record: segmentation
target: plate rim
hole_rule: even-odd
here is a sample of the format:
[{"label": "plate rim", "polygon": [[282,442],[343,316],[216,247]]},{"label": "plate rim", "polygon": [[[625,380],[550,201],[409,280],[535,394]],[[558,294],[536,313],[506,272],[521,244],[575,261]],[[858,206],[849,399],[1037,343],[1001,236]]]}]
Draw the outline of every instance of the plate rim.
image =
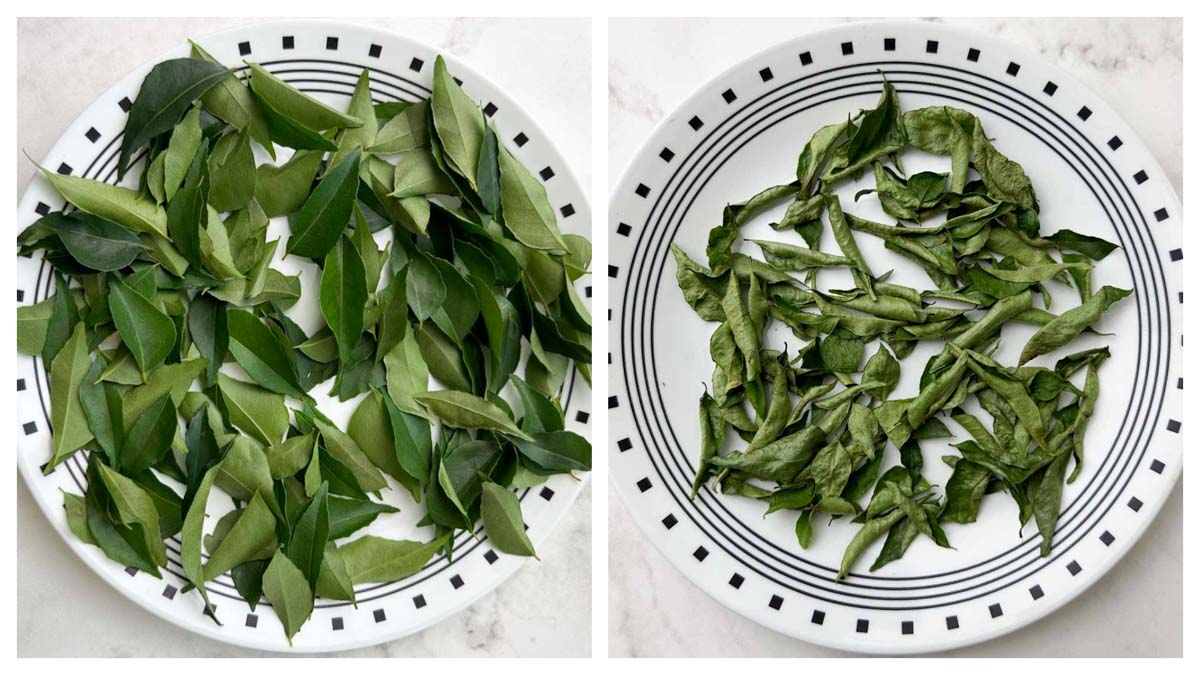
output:
[{"label": "plate rim", "polygon": [[[809,40],[825,39],[849,31],[860,31],[873,37],[886,30],[910,31],[925,29],[1004,46],[1005,52],[1039,64],[1101,102],[1110,109],[1121,134],[1145,149],[1149,164],[1162,178],[1175,213],[1182,214],[1182,205],[1177,192],[1157,158],[1134,128],[1112,108],[1107,99],[1072,73],[1021,44],[966,26],[913,19],[903,20],[874,20],[866,19],[799,33],[787,39],[776,41],[738,60],[700,83],[655,124],[616,181],[609,197],[609,219],[605,236],[612,242],[619,204],[629,202],[637,169],[652,158],[655,141],[670,137],[669,131],[686,110],[706,105],[706,95],[717,91],[720,83],[731,79],[766,56]],[[831,641],[809,632],[804,637],[784,632],[764,623],[750,611],[727,603],[716,591],[701,584],[682,564],[690,555],[678,546],[673,547],[649,528],[649,521],[638,516],[633,500],[637,496],[621,482],[611,480],[622,506],[641,532],[684,578],[723,607],[767,629],[795,640],[852,653],[879,655],[905,655],[938,653],[986,642],[1027,627],[1072,602],[1106,575],[1137,543],[1157,518],[1182,474],[1182,461],[1173,463],[1162,475],[1170,483],[1162,488],[1163,498],[1143,508],[1147,516],[1134,533],[1108,548],[1115,552],[1090,569],[1098,572],[1077,581],[1053,603],[1036,604],[1020,613],[1019,620],[973,634],[964,634],[928,643],[878,642],[852,642],[853,633],[840,633]],[[625,392],[628,388],[615,367],[610,367],[608,378],[611,392]],[[623,321],[615,321],[609,328],[610,341],[623,334]],[[1178,318],[1180,312],[1175,303],[1168,302],[1168,316]],[[611,461],[619,454],[611,442],[607,450]],[[618,428],[610,418],[609,427],[610,435]],[[626,280],[612,286],[623,289],[629,284]],[[617,470],[611,469],[609,478],[614,478]],[[610,299],[610,307],[615,309],[618,304]],[[622,422],[621,430],[629,428],[628,423]],[[1182,445],[1182,437],[1175,444]]]},{"label": "plate rim", "polygon": [[[189,622],[176,612],[170,612],[127,583],[118,567],[97,564],[102,562],[53,515],[62,506],[48,501],[35,484],[41,476],[35,461],[18,452],[18,469],[35,502],[51,527],[85,566],[137,607],[193,634],[222,643],[269,653],[284,654],[327,654],[365,648],[387,643],[415,634],[455,616],[493,592],[526,565],[527,560],[518,560],[476,587],[481,590],[448,603],[441,613],[431,613],[398,630],[371,637],[353,638],[334,645],[302,644],[296,646],[275,642],[264,644],[243,637],[241,632],[225,630],[213,623]],[[399,32],[343,19],[280,18],[249,21],[190,38],[200,45],[241,33],[292,26],[311,28],[329,27],[411,45],[413,49],[441,56],[456,71],[484,83],[497,97],[514,106],[526,120],[524,128],[544,141],[549,155],[561,160],[561,171],[555,171],[555,177],[564,177],[580,200],[575,212],[585,215],[592,231],[589,241],[595,237],[589,196],[559,146],[536,120],[508,91],[480,73],[455,55]],[[39,165],[78,142],[68,133],[80,125],[88,114],[99,102],[120,91],[126,79],[166,59],[187,46],[186,42],[163,51],[123,73],[89,100],[45,152]],[[550,511],[550,516],[531,538],[540,543],[552,534],[575,503],[580,492],[592,482],[591,471],[578,476],[577,489],[570,491],[566,505]],[[23,188],[17,201],[18,213],[34,198],[29,192],[42,174],[35,171]],[[580,411],[586,409],[594,420],[594,391],[582,380]],[[591,424],[587,436],[593,436]]]}]

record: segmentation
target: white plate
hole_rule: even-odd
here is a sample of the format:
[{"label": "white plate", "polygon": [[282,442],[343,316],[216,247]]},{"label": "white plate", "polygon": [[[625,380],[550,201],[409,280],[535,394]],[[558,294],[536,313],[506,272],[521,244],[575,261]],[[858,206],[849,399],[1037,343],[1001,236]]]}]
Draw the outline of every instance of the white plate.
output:
[{"label": "white plate", "polygon": [[[1065,604],[1102,576],[1136,542],[1167,497],[1181,470],[1181,208],[1165,174],[1134,133],[1095,93],[1034,54],[984,35],[926,23],[861,23],[795,39],[753,57],[712,80],[661,124],[628,169],[611,200],[609,229],[612,299],[610,384],[611,476],[619,494],[650,540],[694,583],[731,609],[775,631],[827,646],[866,653],[912,653],[947,649],[986,640],[1029,623]],[[765,187],[793,180],[797,155],[814,130],[876,103],[883,73],[898,89],[905,109],[945,103],[977,113],[999,150],[1024,165],[1041,199],[1043,230],[1070,228],[1116,241],[1122,247],[1096,266],[1095,282],[1135,289],[1136,295],[1113,309],[1098,327],[1110,337],[1083,336],[1077,348],[1109,344],[1114,358],[1101,369],[1102,394],[1088,434],[1083,474],[1065,493],[1052,555],[1040,558],[1035,528],[1019,535],[1014,504],[1004,495],[987,496],[977,524],[945,526],[954,551],[919,539],[904,558],[872,574],[863,563],[842,583],[833,580],[843,550],[856,528],[843,523],[817,524],[813,547],[805,551],[795,542],[793,513],[764,516],[761,504],[704,490],[694,502],[688,499],[699,446],[696,403],[711,372],[707,341],[715,325],[702,322],[685,303],[675,281],[671,242],[703,262],[706,240],[725,204],[743,200]],[[856,238],[877,273],[895,267],[899,282],[930,287],[925,275],[866,236]],[[855,204],[854,191],[875,184],[868,174],[862,185],[849,181],[837,190],[847,211],[878,220],[886,219],[872,195]],[[950,472],[938,458],[950,449],[943,443],[924,441],[926,476],[942,486]],[[896,396],[909,396],[932,345],[909,356]],[[1005,327],[1001,360],[1012,363],[1027,334],[1021,327]],[[744,227],[744,236],[788,241],[766,226],[782,209]],[[1072,289],[1055,290],[1055,312],[1079,303]],[[914,157],[905,167],[911,172],[949,165]],[[770,339],[777,345],[797,340],[785,330]],[[899,462],[895,449],[889,447],[883,469]],[[879,542],[862,559],[873,560]]]},{"label": "white plate", "polygon": [[[179,560],[178,537],[168,540],[168,568],[162,579],[117,565],[95,547],[82,544],[68,531],[60,491],[83,493],[86,453],[79,453],[47,477],[39,470],[50,455],[49,397],[43,360],[19,355],[17,362],[17,440],[20,471],[45,514],[70,546],[99,576],[139,605],[180,626],[218,640],[252,648],[298,652],[324,652],[369,646],[416,632],[468,606],[517,570],[524,558],[495,553],[484,536],[459,538],[452,562],[438,556],[418,575],[393,583],[357,587],[358,606],[321,600],[290,648],[274,612],[264,605],[252,611],[237,595],[227,575],[207,584],[223,627],[204,615],[198,594],[179,592],[186,583]],[[253,59],[295,86],[343,109],[363,68],[371,68],[372,88],[376,102],[429,96],[436,50],[400,36],[360,26],[322,21],[289,21],[257,24],[196,40],[216,58],[231,67]],[[563,232],[590,235],[590,211],[584,192],[563,158],[528,114],[496,86],[448,55],[449,70],[461,79],[466,94],[480,101],[507,147],[532,171],[540,173]],[[41,162],[46,168],[115,182],[115,164],[128,107],[150,67],[165,59],[189,55],[189,46],[182,45],[123,78],[88,107]],[[557,475],[544,485],[520,493],[529,535],[535,545],[544,540],[578,495],[583,482]],[[385,500],[401,507],[401,513],[383,515],[365,531],[380,536],[428,540],[431,530],[414,528],[424,510],[396,490],[385,493]],[[34,304],[51,293],[53,274],[39,257],[17,259],[17,304]],[[562,395],[569,429],[589,436],[590,392],[584,379],[571,369]],[[40,175],[28,187],[17,209],[17,232],[36,220],[42,211],[62,208],[64,201]],[[359,399],[342,405],[333,399],[321,400],[321,409],[343,424]],[[293,317],[311,333],[317,320],[316,309],[303,300]],[[228,507],[214,498],[209,515],[209,528]],[[268,237],[287,234],[285,219],[275,219]],[[305,299],[316,294],[315,275],[304,277]],[[580,280],[581,297],[590,298],[590,279]],[[136,185],[136,170],[125,181]]]}]

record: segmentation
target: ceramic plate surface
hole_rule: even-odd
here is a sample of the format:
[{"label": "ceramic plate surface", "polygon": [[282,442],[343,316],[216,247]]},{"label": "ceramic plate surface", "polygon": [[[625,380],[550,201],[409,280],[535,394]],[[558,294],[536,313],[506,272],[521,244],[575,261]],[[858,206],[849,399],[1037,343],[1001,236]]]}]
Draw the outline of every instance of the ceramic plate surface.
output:
[{"label": "ceramic plate surface", "polygon": [[[830,647],[869,653],[914,653],[970,645],[1018,628],[1062,606],[1100,578],[1137,541],[1168,496],[1181,470],[1182,213],[1167,177],[1134,133],[1097,94],[1035,55],[990,37],[927,23],[857,24],[796,39],[759,54],[712,80],[660,125],[628,170],[612,197],[607,236],[611,243],[611,476],[625,504],[652,542],[692,581],[724,605],[776,631]],[[1072,344],[1080,349],[1108,344],[1114,357],[1101,370],[1101,395],[1087,438],[1083,475],[1065,491],[1052,554],[1041,558],[1035,527],[1019,534],[1015,504],[1003,493],[986,497],[977,524],[945,526],[953,551],[919,538],[904,558],[872,574],[866,571],[882,542],[869,549],[847,579],[835,584],[836,568],[857,526],[820,519],[809,551],[796,544],[794,511],[763,516],[766,506],[743,497],[720,497],[705,488],[694,502],[688,498],[700,446],[696,403],[712,373],[707,341],[715,326],[700,320],[685,302],[676,283],[672,242],[703,263],[707,236],[727,203],[742,201],[765,187],[794,180],[797,155],[814,131],[876,103],[884,76],[898,89],[905,110],[934,105],[960,106],[978,115],[999,150],[1024,165],[1040,197],[1043,231],[1072,228],[1117,242],[1121,248],[1097,265],[1093,282],[1136,290],[1096,326],[1105,336],[1087,335]],[[855,237],[875,273],[895,268],[894,281],[927,289],[932,283],[915,265],[890,253],[873,236]],[[875,183],[869,175],[837,186],[846,211],[889,223],[872,194],[855,203],[853,193]],[[938,458],[954,451],[943,441],[922,441],[927,479],[944,486],[950,470]],[[928,344],[908,356],[895,397],[915,395],[920,365],[941,345]],[[794,234],[771,231],[767,224],[782,215],[783,205],[743,227],[743,237],[804,243]],[[1005,326],[999,359],[1012,364],[1033,327]],[[907,172],[950,169],[948,159],[904,155]],[[1056,286],[1053,311],[1061,312],[1079,303],[1074,289]],[[767,344],[797,348],[797,339],[776,322]],[[822,271],[821,288],[848,288],[850,281]],[[898,463],[898,452],[889,445],[882,469]],[[1050,365],[1070,347],[1033,363]],[[837,251],[827,233],[823,249]]]},{"label": "ceramic plate surface", "polygon": [[[49,393],[43,360],[20,355],[17,362],[17,434],[20,471],[47,517],[71,547],[100,577],[138,604],[171,622],[217,640],[254,648],[298,652],[323,652],[368,646],[418,631],[468,606],[515,572],[524,559],[495,552],[480,529],[476,538],[459,536],[452,561],[436,557],[419,574],[395,583],[357,586],[358,605],[319,600],[312,616],[289,647],[278,619],[268,606],[253,610],[237,595],[227,574],[207,585],[223,627],[206,617],[198,593],[180,591],[186,584],[180,563],[178,535],[167,541],[169,565],[162,579],[115,564],[97,548],[82,544],[68,531],[60,490],[83,494],[87,456],[82,451],[46,477],[39,470],[50,455]],[[362,68],[370,68],[375,102],[424,98],[430,94],[435,50],[400,36],[350,24],[290,21],[259,24],[196,40],[216,58],[246,76],[243,60],[254,60],[300,89],[344,110]],[[449,56],[448,65],[468,95],[479,102],[511,152],[532,171],[541,175],[563,232],[590,235],[589,209],[583,190],[565,162],[527,112],[486,79]],[[116,161],[129,106],[150,68],[162,59],[188,56],[189,46],[182,45],[125,77],[87,108],[41,162],[47,169],[112,182],[116,181]],[[584,483],[560,474],[541,486],[519,492],[529,535],[535,545],[544,540],[576,498]],[[429,540],[433,530],[414,526],[424,511],[397,488],[384,493],[384,499],[402,511],[382,516],[363,532],[386,537]],[[287,313],[310,333],[319,327],[316,265],[278,259],[274,265],[290,275],[300,270],[305,298]],[[53,286],[53,274],[40,257],[17,259],[17,305],[35,304],[47,297]],[[562,393],[568,429],[589,436],[590,392],[585,380],[571,369]],[[65,202],[40,175],[29,185],[17,209],[18,232],[46,212],[61,208]],[[319,395],[331,386],[327,383],[314,389],[322,410],[343,427],[359,399],[343,404]],[[208,512],[208,529],[232,506],[227,496],[215,490]],[[273,219],[267,238],[287,235],[286,219]],[[141,164],[125,180],[135,186]],[[582,287],[591,282],[586,277],[580,280],[580,297],[590,296]],[[256,146],[259,164],[269,158]],[[285,161],[290,151],[282,148],[279,161]],[[378,234],[380,245],[391,236]]]}]

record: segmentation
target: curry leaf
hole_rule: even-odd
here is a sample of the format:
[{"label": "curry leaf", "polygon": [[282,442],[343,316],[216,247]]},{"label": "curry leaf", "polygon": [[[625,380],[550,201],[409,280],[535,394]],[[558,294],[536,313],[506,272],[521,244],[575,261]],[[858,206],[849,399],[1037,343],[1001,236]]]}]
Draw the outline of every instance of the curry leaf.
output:
[{"label": "curry leaf", "polygon": [[526,534],[519,501],[512,492],[492,482],[484,482],[482,486],[481,512],[486,533],[493,546],[499,551],[515,555],[537,557],[534,548]]},{"label": "curry leaf", "polygon": [[172,129],[196,99],[232,74],[220,65],[205,60],[190,58],[180,58],[162,62],[154,66],[144,80],[129,113],[124,131],[118,165],[118,175],[123,177],[133,153],[158,135]]}]

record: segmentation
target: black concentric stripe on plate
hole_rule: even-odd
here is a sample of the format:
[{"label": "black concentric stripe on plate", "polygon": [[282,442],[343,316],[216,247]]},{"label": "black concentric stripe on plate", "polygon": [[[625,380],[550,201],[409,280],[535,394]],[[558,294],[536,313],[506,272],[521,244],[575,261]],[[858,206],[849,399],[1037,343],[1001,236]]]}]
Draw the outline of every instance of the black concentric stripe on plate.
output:
[{"label": "black concentric stripe on plate", "polygon": [[[670,424],[670,422],[667,423]],[[656,295],[655,296],[656,298]]]},{"label": "black concentric stripe on plate", "polygon": [[[1126,203],[1126,209],[1128,212],[1128,206]],[[922,73],[925,74],[931,74],[929,73]],[[1076,142],[1076,145],[1078,145],[1078,142]],[[628,292],[628,289],[626,289],[626,292]],[[1120,200],[1123,202],[1123,199]],[[974,84],[973,82],[972,84]],[[1061,117],[1060,118],[1061,120]],[[1110,197],[1111,199],[1111,196]]]},{"label": "black concentric stripe on plate", "polygon": [[[446,562],[444,557],[435,560],[426,566],[427,573],[394,582],[379,584],[362,589],[357,599],[358,604],[380,599],[405,590],[439,574],[470,554],[485,542],[481,528],[470,540],[456,546],[454,561]],[[351,94],[362,67],[346,62],[311,59],[264,61],[263,66],[293,63],[323,63],[347,66],[355,70],[351,72],[331,71],[312,68],[295,68],[272,73],[313,73],[330,76],[341,76],[349,78],[349,82],[328,79],[282,78],[290,84],[309,82],[345,87],[345,90],[296,87],[307,93],[327,93],[345,95]],[[384,100],[407,100],[388,88],[413,98],[429,96],[428,88],[405,78],[377,68],[368,68],[372,75],[372,93],[384,96]],[[119,155],[119,142],[124,134],[118,132],[99,151],[80,176],[112,183],[116,175],[116,161]],[[59,467],[67,469],[72,480],[81,491],[86,490],[86,461],[80,456],[85,453],[77,453]],[[33,301],[38,302],[48,296],[53,280],[49,265],[43,261],[39,266]],[[45,367],[37,367],[41,359],[35,356],[34,378],[45,421],[49,430],[49,412],[46,397],[47,390],[41,380],[45,374]],[[240,595],[228,593],[221,589],[235,589],[227,574],[207,584],[211,593],[241,602]],[[563,407],[569,409],[576,379],[576,369],[572,366],[569,372],[569,380],[564,384]],[[168,557],[167,572],[187,582],[179,561]],[[383,75],[411,86],[418,91],[385,81],[376,82],[375,74]],[[318,608],[346,606],[349,602],[332,602],[317,605]],[[387,592],[371,596],[360,595],[383,589]],[[144,155],[143,151],[130,162],[134,166]],[[168,543],[168,551],[179,555],[179,550]],[[528,488],[518,496],[522,502],[529,493]],[[245,71],[249,66],[240,66],[235,72]],[[166,540],[178,544],[177,536]],[[445,563],[441,568],[431,569],[439,563]],[[377,83],[388,89],[379,89]],[[179,572],[170,565],[179,566]]]},{"label": "black concentric stripe on plate", "polygon": [[861,586],[863,585],[858,585]]}]

